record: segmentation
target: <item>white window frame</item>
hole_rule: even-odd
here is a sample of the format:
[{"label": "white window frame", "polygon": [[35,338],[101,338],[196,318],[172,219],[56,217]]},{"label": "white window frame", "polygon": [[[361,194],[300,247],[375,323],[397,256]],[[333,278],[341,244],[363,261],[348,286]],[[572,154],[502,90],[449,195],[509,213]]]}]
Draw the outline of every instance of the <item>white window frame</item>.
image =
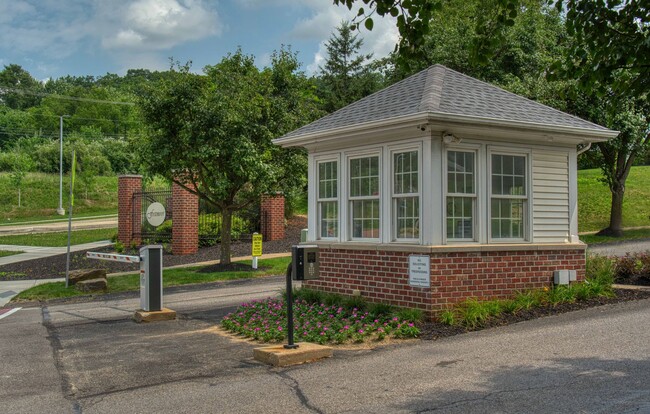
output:
[{"label": "white window frame", "polygon": [[[423,164],[422,145],[403,145],[401,146],[391,147],[389,151],[390,163],[390,180],[390,193],[391,219],[391,241],[402,243],[419,243],[422,239],[422,188],[423,182],[422,180]],[[418,187],[418,191],[414,193],[395,193],[395,168],[394,155],[402,153],[408,153],[410,152],[417,152],[417,157],[418,167],[417,171],[418,177],[417,183]],[[417,220],[418,236],[413,238],[401,238],[397,237],[397,215],[398,211],[397,202],[399,198],[416,198],[418,203],[418,215]]]},{"label": "white window frame", "polygon": [[[345,184],[347,212],[347,238],[352,241],[371,242],[378,242],[382,240],[382,235],[384,230],[382,209],[383,203],[382,199],[383,195],[383,173],[382,151],[350,153],[345,156]],[[370,158],[375,156],[378,161],[378,194],[369,196],[351,196],[351,174],[350,165],[351,161],[357,159]],[[354,237],[354,233],[353,229],[354,223],[354,212],[353,205],[354,201],[362,201],[365,200],[378,200],[378,220],[379,226],[377,238],[361,237]]]},{"label": "white window frame", "polygon": [[[442,236],[445,244],[460,243],[477,243],[480,241],[481,227],[481,223],[479,211],[482,204],[481,195],[480,181],[479,177],[482,172],[480,158],[481,154],[480,145],[456,145],[452,146],[445,146],[443,153],[443,224],[442,228],[443,232]],[[449,193],[448,182],[448,152],[462,152],[474,154],[474,193]],[[448,197],[452,197],[473,198],[472,214],[473,224],[472,230],[473,238],[448,238],[447,233],[447,201]]]},{"label": "white window frame", "polygon": [[[341,168],[340,157],[336,156],[331,156],[327,157],[322,157],[314,160],[315,166],[315,182],[316,214],[317,215],[316,222],[317,231],[316,235],[316,239],[321,240],[339,240],[341,236],[341,205],[340,201],[341,197]],[[337,166],[336,183],[336,197],[320,198],[320,164],[327,163],[330,162],[335,162]],[[321,204],[326,202],[336,202],[337,210],[337,235],[332,237],[326,237],[322,236],[322,216]]]},{"label": "white window frame", "polygon": [[[505,243],[530,243],[532,240],[531,233],[532,235],[532,194],[533,190],[532,185],[532,150],[528,149],[514,150],[511,148],[488,146],[486,155],[487,175],[486,179],[487,183],[487,235],[488,243],[496,244]],[[526,175],[524,181],[526,188],[526,192],[525,196],[492,194],[492,155],[500,155],[524,157],[526,165],[524,170]],[[523,200],[523,216],[522,220],[523,230],[523,238],[492,238],[492,198],[505,199]]]}]

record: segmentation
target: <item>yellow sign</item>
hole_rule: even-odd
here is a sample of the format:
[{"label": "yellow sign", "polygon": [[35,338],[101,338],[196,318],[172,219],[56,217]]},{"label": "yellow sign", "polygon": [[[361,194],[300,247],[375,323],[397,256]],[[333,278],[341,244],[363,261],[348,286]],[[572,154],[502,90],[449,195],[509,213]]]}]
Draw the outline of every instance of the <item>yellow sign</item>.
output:
[{"label": "yellow sign", "polygon": [[254,233],[252,237],[252,256],[261,256],[262,254],[262,234],[260,234]]}]

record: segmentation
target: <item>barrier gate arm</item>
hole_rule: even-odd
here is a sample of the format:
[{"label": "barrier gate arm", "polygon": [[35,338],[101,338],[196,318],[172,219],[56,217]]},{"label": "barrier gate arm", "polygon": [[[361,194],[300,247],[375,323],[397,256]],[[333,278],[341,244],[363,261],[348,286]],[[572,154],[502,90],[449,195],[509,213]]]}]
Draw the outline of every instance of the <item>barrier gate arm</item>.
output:
[{"label": "barrier gate arm", "polygon": [[95,259],[111,261],[130,263],[140,263],[143,259],[139,256],[113,254],[94,252],[87,252],[86,257],[91,259]]}]

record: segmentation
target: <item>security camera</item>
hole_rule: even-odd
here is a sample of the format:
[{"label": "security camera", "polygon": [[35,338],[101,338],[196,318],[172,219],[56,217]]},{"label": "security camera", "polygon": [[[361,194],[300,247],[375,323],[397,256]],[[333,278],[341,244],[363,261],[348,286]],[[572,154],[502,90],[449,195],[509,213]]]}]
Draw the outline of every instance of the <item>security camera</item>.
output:
[{"label": "security camera", "polygon": [[457,141],[457,139],[453,134],[449,133],[443,133],[443,138],[442,136],[443,141],[445,144],[449,144],[453,142]]}]

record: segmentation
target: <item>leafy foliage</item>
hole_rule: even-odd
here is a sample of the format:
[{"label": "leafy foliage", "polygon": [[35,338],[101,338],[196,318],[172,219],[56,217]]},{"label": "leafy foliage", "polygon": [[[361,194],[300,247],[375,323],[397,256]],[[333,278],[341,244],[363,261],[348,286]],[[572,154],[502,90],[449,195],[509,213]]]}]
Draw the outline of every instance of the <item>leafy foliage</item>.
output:
[{"label": "leafy foliage", "polygon": [[[334,343],[361,342],[372,339],[381,340],[389,336],[397,338],[408,338],[417,337],[420,332],[413,321],[404,320],[399,317],[386,314],[382,308],[382,314],[376,314],[356,308],[351,308],[336,304],[328,305],[317,302],[309,302],[304,299],[296,299],[293,305],[295,340],[300,341],[320,343]],[[222,320],[222,326],[229,331],[264,342],[278,342],[286,339],[287,325],[287,318],[285,300],[269,298],[265,300],[244,303]]]},{"label": "leafy foliage", "polygon": [[286,150],[272,144],[271,140],[312,120],[318,113],[315,106],[316,100],[304,75],[298,71],[299,66],[295,54],[288,50],[283,49],[273,54],[271,67],[260,70],[255,66],[253,56],[243,54],[241,50],[224,58],[219,64],[205,67],[203,76],[191,73],[189,65],[178,66],[166,77],[147,89],[139,101],[140,110],[150,132],[141,143],[139,154],[143,166],[150,174],[158,174],[176,182],[218,208],[223,217],[221,233],[222,237],[221,263],[230,263],[231,221],[232,213],[245,208],[259,199],[261,194],[304,186],[307,157],[299,150]]}]

